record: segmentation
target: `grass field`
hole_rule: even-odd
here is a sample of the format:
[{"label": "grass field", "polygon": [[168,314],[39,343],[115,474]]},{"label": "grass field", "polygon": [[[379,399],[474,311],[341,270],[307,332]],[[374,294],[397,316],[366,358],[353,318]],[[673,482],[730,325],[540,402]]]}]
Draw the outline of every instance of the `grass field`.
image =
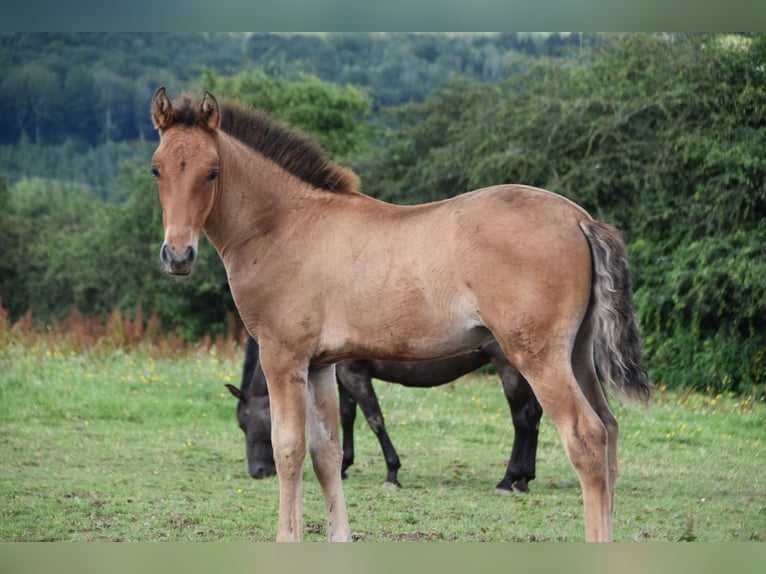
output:
[{"label": "grass field", "polygon": [[[253,480],[247,475],[243,437],[234,419],[234,400],[222,385],[239,382],[242,358],[238,350],[209,348],[170,357],[146,347],[129,352],[120,349],[62,350],[54,346],[7,343],[0,348],[0,541],[269,541],[275,538],[278,497],[277,479]],[[384,488],[385,465],[377,443],[360,413],[357,419],[356,462],[344,484],[353,536],[358,541],[580,541],[584,535],[580,487],[550,420],[542,418],[536,478],[528,495],[496,496],[493,488],[503,474],[513,437],[508,411],[499,383],[489,375],[474,375],[438,389],[418,390],[377,382],[376,386],[392,438],[402,459],[401,489]],[[620,468],[616,500],[615,539],[619,541],[766,541],[766,404],[744,397],[670,393],[660,387],[649,410],[618,406],[614,410],[621,425]],[[304,466],[305,540],[326,539],[324,505],[309,463]]]}]

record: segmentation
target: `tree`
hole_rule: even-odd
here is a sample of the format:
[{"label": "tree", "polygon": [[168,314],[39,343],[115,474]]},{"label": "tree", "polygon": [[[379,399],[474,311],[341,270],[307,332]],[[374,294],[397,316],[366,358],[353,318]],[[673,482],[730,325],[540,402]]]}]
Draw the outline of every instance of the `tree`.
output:
[{"label": "tree", "polygon": [[12,290],[17,283],[17,270],[20,264],[19,257],[20,253],[19,246],[19,233],[16,222],[10,212],[10,194],[8,185],[0,172],[0,228],[2,232],[0,236],[0,281],[0,305],[7,310],[12,306],[16,306],[13,295]]},{"label": "tree", "polygon": [[33,139],[34,143],[39,144],[43,142],[43,129],[47,121],[51,119],[51,114],[58,92],[58,78],[55,73],[43,65],[31,62],[14,70],[4,79],[0,88],[4,96],[11,99],[15,103],[17,125],[20,133],[29,131],[28,135]]}]

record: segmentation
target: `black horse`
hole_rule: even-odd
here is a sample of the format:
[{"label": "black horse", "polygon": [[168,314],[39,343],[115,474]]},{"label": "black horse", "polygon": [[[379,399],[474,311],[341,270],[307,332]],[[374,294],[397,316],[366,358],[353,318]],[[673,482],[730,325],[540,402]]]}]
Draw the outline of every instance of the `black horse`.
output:
[{"label": "black horse", "polygon": [[[395,362],[361,359],[346,360],[336,364],[336,375],[339,385],[341,424],[343,431],[343,453],[342,476],[346,479],[346,470],[354,462],[353,429],[358,404],[379,441],[387,464],[386,484],[400,486],[397,476],[401,463],[385,428],[383,416],[371,380],[373,378],[412,387],[428,388],[448,383],[491,362],[500,377],[511,412],[515,433],[511,455],[505,475],[495,488],[500,494],[512,491],[528,492],[528,481],[535,479],[535,466],[539,427],[542,409],[527,382],[503,355],[495,341],[469,353],[438,360],[418,362]],[[249,474],[255,479],[275,475],[271,436],[269,401],[266,379],[260,366],[257,342],[249,336],[246,347],[241,389],[227,383],[228,390],[238,399],[237,414],[239,425],[245,434]]]}]

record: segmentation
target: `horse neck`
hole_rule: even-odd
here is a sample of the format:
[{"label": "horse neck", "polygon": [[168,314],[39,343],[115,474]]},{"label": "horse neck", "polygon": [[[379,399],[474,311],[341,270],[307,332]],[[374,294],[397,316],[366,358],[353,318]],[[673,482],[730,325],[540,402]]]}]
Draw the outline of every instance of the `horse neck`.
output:
[{"label": "horse neck", "polygon": [[226,267],[236,264],[236,260],[241,254],[243,244],[273,232],[276,225],[299,199],[302,186],[299,180],[259,154],[224,133],[219,133],[219,153],[221,172],[214,205],[205,225],[206,234],[219,253]]}]

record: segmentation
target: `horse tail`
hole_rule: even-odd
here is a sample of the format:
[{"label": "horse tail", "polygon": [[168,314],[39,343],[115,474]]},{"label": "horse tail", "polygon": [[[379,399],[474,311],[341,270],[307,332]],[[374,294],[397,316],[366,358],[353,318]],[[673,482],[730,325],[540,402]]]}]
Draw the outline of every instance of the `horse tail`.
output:
[{"label": "horse tail", "polygon": [[631,280],[625,245],[618,230],[610,225],[596,221],[580,222],[580,227],[589,243],[593,262],[593,279],[591,301],[595,321],[594,360],[601,379],[608,391],[619,399],[648,403],[652,390],[644,364],[638,325],[633,306]]}]

